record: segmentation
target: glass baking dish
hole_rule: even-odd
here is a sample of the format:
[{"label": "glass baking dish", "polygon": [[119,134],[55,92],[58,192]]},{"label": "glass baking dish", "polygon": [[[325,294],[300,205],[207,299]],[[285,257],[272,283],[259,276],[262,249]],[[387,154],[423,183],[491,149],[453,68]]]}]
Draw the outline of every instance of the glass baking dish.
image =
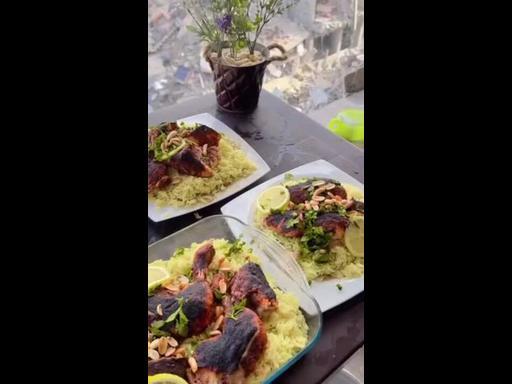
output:
[{"label": "glass baking dish", "polygon": [[290,292],[299,300],[300,306],[309,328],[307,346],[262,382],[266,384],[271,383],[296,362],[312,348],[319,338],[322,326],[322,315],[318,303],[310,294],[306,277],[299,266],[290,253],[275,241],[256,229],[245,224],[234,217],[222,215],[216,215],[204,218],[197,222],[148,246],[148,264],[159,259],[168,260],[178,247],[189,247],[193,242],[197,243],[214,238],[222,238],[232,241],[240,237],[253,249],[253,253],[259,257],[262,270],[274,279],[279,288],[286,292]]}]

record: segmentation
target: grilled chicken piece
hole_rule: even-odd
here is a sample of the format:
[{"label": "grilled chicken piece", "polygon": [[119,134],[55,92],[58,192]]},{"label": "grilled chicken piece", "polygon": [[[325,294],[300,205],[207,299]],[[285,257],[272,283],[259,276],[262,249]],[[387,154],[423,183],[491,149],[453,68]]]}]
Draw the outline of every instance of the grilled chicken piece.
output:
[{"label": "grilled chicken piece", "polygon": [[289,191],[290,195],[290,199],[294,204],[298,204],[303,203],[308,200],[309,200],[309,194],[307,190],[311,185],[311,183],[307,182],[303,183],[301,183],[296,185],[287,187]]},{"label": "grilled chicken piece", "polygon": [[155,162],[155,161],[148,159],[148,189],[150,192],[164,187],[168,185],[171,181],[171,177],[169,176],[167,166],[164,164]]},{"label": "grilled chicken piece", "polygon": [[364,214],[364,202],[362,201],[358,201],[354,199],[352,199],[349,203],[348,207],[347,208],[348,211],[356,211]]},{"label": "grilled chicken piece", "polygon": [[264,352],[267,342],[267,335],[262,321],[255,312],[246,307],[236,320],[229,318],[224,319],[223,333],[199,344],[195,352],[195,357],[198,367],[196,374],[189,376],[190,383],[195,384],[238,384],[243,382],[243,377],[249,375],[255,368],[258,361]]},{"label": "grilled chicken piece", "polygon": [[330,232],[333,236],[333,239],[342,239],[344,236],[345,230],[351,222],[346,218],[336,213],[326,213],[319,216],[318,217],[315,222],[315,225],[323,228],[326,232]]},{"label": "grilled chicken piece", "polygon": [[247,306],[255,310],[260,315],[269,310],[275,309],[278,305],[275,293],[268,283],[259,265],[254,263],[247,263],[239,269],[239,270],[233,278],[230,284],[231,297],[234,302],[238,302],[246,298],[247,300]]},{"label": "grilled chicken piece", "polygon": [[[213,292],[206,281],[200,281],[192,284],[176,295],[165,289],[160,290],[152,296],[148,298],[148,311],[155,315],[155,319],[166,319],[179,308],[179,304],[178,299],[184,297],[183,311],[188,319],[188,336],[199,334],[205,330],[212,321],[215,313],[215,305]],[[161,304],[163,316],[159,316],[156,309],[159,304]],[[174,324],[170,323],[164,330],[171,332]]]},{"label": "grilled chicken piece", "polygon": [[194,141],[197,145],[203,147],[206,143],[210,147],[217,147],[219,143],[221,136],[219,133],[205,125],[201,125],[185,137],[188,139]]},{"label": "grilled chicken piece", "polygon": [[210,166],[206,164],[203,158],[203,153],[202,148],[195,145],[190,145],[182,150],[172,158],[171,162],[171,166],[175,168],[179,173],[198,177],[202,177],[207,178],[213,176],[213,172]]},{"label": "grilled chicken piece", "polygon": [[195,279],[198,280],[205,280],[207,274],[208,268],[213,259],[215,255],[215,249],[212,243],[208,242],[197,249],[194,256],[192,272]]},{"label": "grilled chicken piece", "polygon": [[154,321],[156,320],[156,314],[148,310],[148,326]]},{"label": "grilled chicken piece", "polygon": [[188,362],[186,358],[161,358],[157,360],[153,360],[148,362],[148,376],[150,376],[162,373],[167,373],[174,374],[183,378],[183,379],[187,379],[187,374]]},{"label": "grilled chicken piece", "polygon": [[347,193],[345,189],[341,186],[336,186],[336,187],[330,190],[329,192],[330,192],[335,196],[339,196],[343,199],[347,199]]},{"label": "grilled chicken piece", "polygon": [[301,237],[303,234],[303,230],[299,228],[287,226],[287,220],[293,219],[297,217],[298,213],[294,211],[288,211],[283,214],[281,213],[275,213],[270,215],[265,218],[265,224],[271,229],[276,232],[285,237],[294,238]]},{"label": "grilled chicken piece", "polygon": [[207,146],[206,149],[206,155],[204,152],[204,146],[203,149],[203,154],[202,158],[203,162],[207,165],[212,169],[216,167],[219,161],[219,148],[216,146]]}]

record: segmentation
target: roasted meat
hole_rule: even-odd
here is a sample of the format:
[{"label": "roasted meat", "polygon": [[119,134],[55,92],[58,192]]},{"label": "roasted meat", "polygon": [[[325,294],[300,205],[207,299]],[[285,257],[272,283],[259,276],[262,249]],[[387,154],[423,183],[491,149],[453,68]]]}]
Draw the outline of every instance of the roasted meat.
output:
[{"label": "roasted meat", "polygon": [[318,216],[314,225],[322,227],[324,231],[328,232],[332,234],[334,239],[342,239],[344,235],[346,229],[350,223],[349,219],[340,215],[336,213],[326,213]]},{"label": "roasted meat", "polygon": [[294,226],[289,226],[288,223],[289,221],[298,217],[298,213],[292,210],[284,213],[277,213],[271,214],[265,218],[265,222],[266,226],[284,237],[295,238],[303,236],[303,230]]},{"label": "roasted meat", "polygon": [[171,181],[171,178],[168,173],[168,169],[166,165],[161,163],[158,163],[148,158],[148,189],[150,192],[164,187],[168,185]]},{"label": "roasted meat", "polygon": [[343,199],[347,199],[347,193],[345,189],[341,186],[336,186],[336,187],[330,190],[329,192],[333,194],[335,196],[339,196]]},{"label": "roasted meat", "polygon": [[198,370],[195,375],[191,374],[189,378],[191,383],[196,384],[230,383],[235,384],[241,383],[244,377],[254,371],[257,362],[262,355],[267,344],[267,335],[261,319],[251,310],[246,307],[236,319],[228,318],[224,319],[223,331],[221,335],[209,339],[199,344],[195,352],[195,358],[197,362]]},{"label": "roasted meat", "polygon": [[347,208],[348,211],[356,211],[364,214],[364,202],[362,201],[358,201],[354,199],[349,202],[349,206]]},{"label": "roasted meat", "polygon": [[311,183],[307,182],[306,183],[302,183],[292,186],[286,187],[289,191],[290,195],[290,199],[294,204],[298,204],[303,203],[308,200],[309,200],[309,193],[307,190],[311,185]]},{"label": "roasted meat", "polygon": [[197,249],[194,256],[193,265],[192,269],[193,275],[196,280],[204,280],[207,274],[208,268],[213,259],[215,255],[215,249],[212,243],[208,242]]},{"label": "roasted meat", "polygon": [[199,177],[203,177],[205,178],[213,176],[213,169],[203,160],[203,152],[202,148],[196,145],[190,145],[182,150],[171,159],[171,166],[176,169],[179,173]]},{"label": "roasted meat", "polygon": [[219,143],[221,136],[218,132],[204,125],[201,125],[185,137],[188,139],[194,141],[197,145],[203,147],[206,143],[210,147],[217,147]]},{"label": "roasted meat", "polygon": [[[165,289],[161,289],[152,296],[148,298],[148,310],[151,314],[155,315],[155,319],[166,319],[179,308],[179,298],[184,298],[183,305],[183,311],[188,320],[188,336],[199,334],[204,331],[211,322],[215,313],[215,305],[213,292],[206,281],[200,281],[192,284],[176,295],[170,291]],[[173,332],[174,323],[169,323],[164,330],[169,332]],[[163,315],[160,317],[157,313],[157,308],[160,303]]]},{"label": "roasted meat", "polygon": [[167,373],[174,374],[183,378],[183,379],[187,379],[187,373],[188,363],[186,358],[161,358],[157,360],[153,360],[148,362],[148,376],[151,376],[162,373]]},{"label": "roasted meat", "polygon": [[255,310],[260,315],[269,310],[277,308],[276,294],[270,286],[258,264],[252,263],[247,263],[241,267],[231,281],[230,288],[231,297],[234,302],[238,302],[246,298],[247,300],[247,306]]}]

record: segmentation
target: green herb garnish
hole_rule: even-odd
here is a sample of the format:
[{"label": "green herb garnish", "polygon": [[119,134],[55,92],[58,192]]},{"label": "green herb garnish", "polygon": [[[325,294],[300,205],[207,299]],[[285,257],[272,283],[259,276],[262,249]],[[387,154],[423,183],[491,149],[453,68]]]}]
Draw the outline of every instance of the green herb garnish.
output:
[{"label": "green herb garnish", "polygon": [[184,254],[185,248],[181,247],[180,247],[176,249],[173,255],[174,256],[180,256]]},{"label": "green herb garnish", "polygon": [[218,290],[214,290],[214,293],[215,297],[218,301],[222,301],[225,295],[225,294],[222,293]]},{"label": "green herb garnish", "polygon": [[246,300],[245,298],[241,301],[233,306],[231,312],[228,316],[228,318],[230,318],[234,320],[237,320],[238,316],[242,313],[246,306]]},{"label": "green herb garnish", "polygon": [[179,308],[169,316],[166,322],[175,322],[174,326],[176,333],[183,337],[186,337],[188,333],[188,322],[189,322],[187,317],[183,311],[183,305],[186,300],[182,297],[178,298]]},{"label": "green herb garnish", "polygon": [[245,243],[241,238],[236,239],[231,245],[226,255],[229,256],[240,253],[242,251],[245,244]]},{"label": "green herb garnish", "polygon": [[293,174],[289,173],[286,173],[284,176],[284,180],[287,181],[293,180],[294,177]]},{"label": "green herb garnish", "polygon": [[170,333],[162,329],[169,324],[174,323],[174,329],[177,334],[183,337],[186,337],[188,333],[188,325],[189,321],[183,310],[183,307],[185,300],[183,297],[177,299],[178,303],[178,307],[166,320],[162,320],[154,321],[151,325],[151,331],[154,335],[159,336],[166,336]]},{"label": "green herb garnish", "polygon": [[300,240],[300,245],[304,248],[311,252],[327,248],[329,244],[332,237],[331,233],[324,231],[323,227],[317,227],[313,226],[306,229],[303,236]]},{"label": "green herb garnish", "polygon": [[339,284],[336,284],[337,289],[340,291],[342,290],[342,288],[341,284],[337,283]]}]

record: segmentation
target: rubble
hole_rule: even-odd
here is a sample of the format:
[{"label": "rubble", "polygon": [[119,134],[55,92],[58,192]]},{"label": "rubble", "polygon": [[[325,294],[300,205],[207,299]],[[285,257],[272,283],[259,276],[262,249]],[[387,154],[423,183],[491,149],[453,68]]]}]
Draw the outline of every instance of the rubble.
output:
[{"label": "rubble", "polygon": [[[290,9],[287,14],[275,18],[262,33],[259,42],[266,46],[274,42],[286,48],[288,58],[285,62],[273,61],[267,68],[263,87],[289,103],[297,109],[307,113],[364,88],[364,15],[362,0],[301,0],[297,9]],[[173,104],[214,92],[214,84],[210,66],[201,55],[205,47],[186,27],[193,22],[182,6],[180,0],[148,0],[148,112]],[[270,54],[278,54],[277,50]]]}]

